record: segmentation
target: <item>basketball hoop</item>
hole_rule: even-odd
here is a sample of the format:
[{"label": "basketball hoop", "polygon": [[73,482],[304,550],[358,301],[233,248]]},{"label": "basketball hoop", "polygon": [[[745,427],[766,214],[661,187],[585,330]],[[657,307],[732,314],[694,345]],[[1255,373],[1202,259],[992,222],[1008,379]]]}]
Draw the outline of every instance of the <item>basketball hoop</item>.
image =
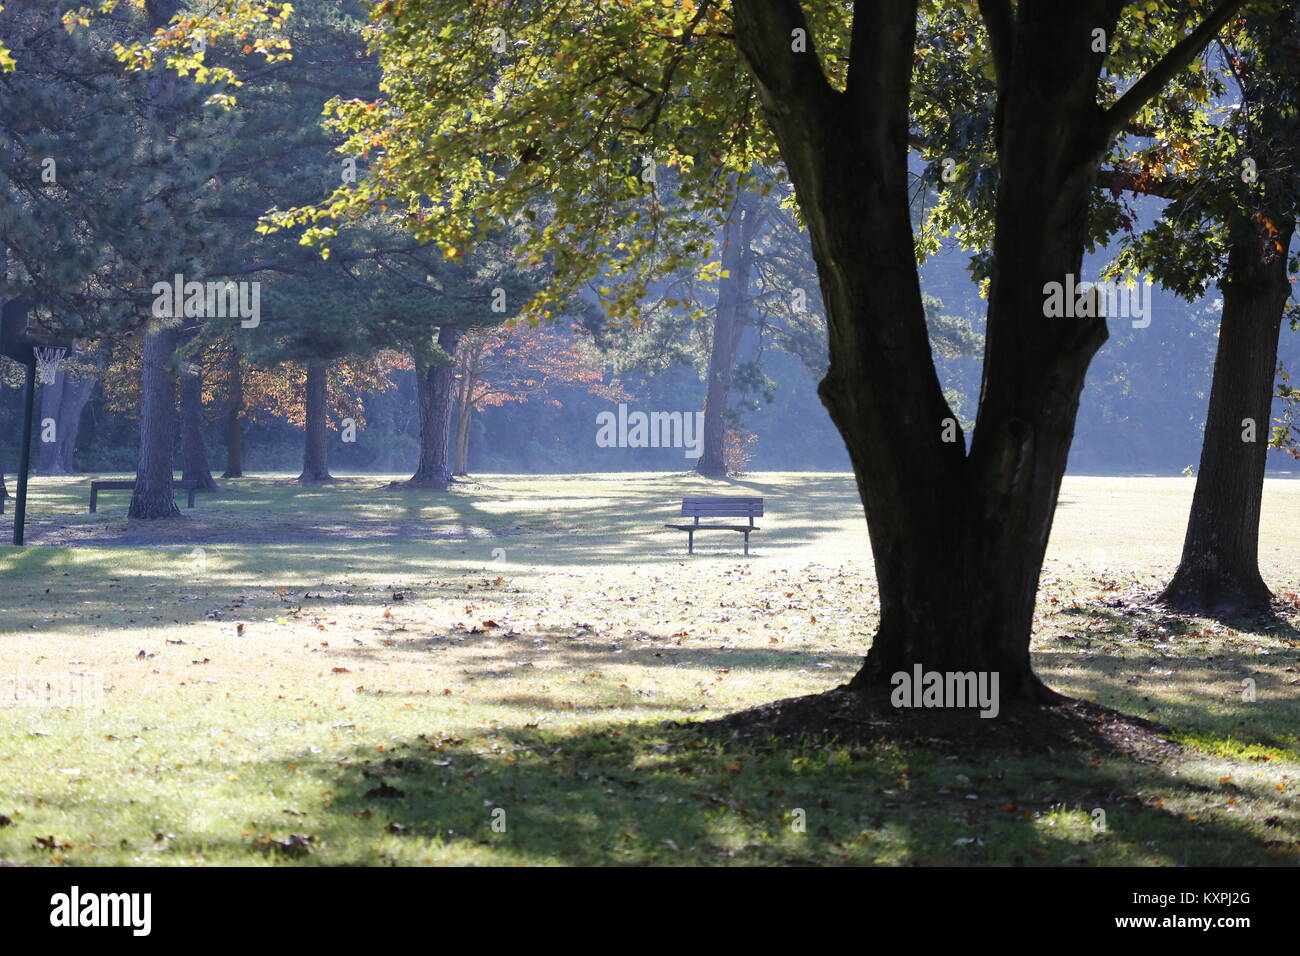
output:
[{"label": "basketball hoop", "polygon": [[32,351],[37,367],[37,378],[40,384],[51,385],[55,383],[59,366],[68,350],[63,347],[48,347],[36,346]]}]

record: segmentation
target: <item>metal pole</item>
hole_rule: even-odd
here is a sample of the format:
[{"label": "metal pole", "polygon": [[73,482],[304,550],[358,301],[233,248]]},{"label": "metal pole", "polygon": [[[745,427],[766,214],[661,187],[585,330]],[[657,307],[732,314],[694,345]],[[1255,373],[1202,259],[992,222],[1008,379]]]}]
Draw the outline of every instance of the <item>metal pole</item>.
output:
[{"label": "metal pole", "polygon": [[33,421],[35,384],[35,360],[26,363],[26,371],[23,409],[23,428],[14,519],[13,544],[21,547],[24,543],[24,528]]}]

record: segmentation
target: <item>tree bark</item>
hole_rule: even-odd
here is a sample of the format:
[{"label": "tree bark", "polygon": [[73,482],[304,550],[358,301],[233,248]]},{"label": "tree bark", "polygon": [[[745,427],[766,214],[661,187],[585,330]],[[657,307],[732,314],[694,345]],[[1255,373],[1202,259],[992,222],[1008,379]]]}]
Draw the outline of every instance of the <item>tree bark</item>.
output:
[{"label": "tree bark", "polygon": [[176,403],[176,381],[171,362],[180,336],[178,327],[168,327],[146,335],[142,355],[140,409],[139,413],[140,435],[136,481],[129,512],[131,518],[158,519],[176,518],[182,516],[173,498],[171,462],[175,437]]},{"label": "tree bark", "polygon": [[[446,490],[452,478],[449,462],[449,452],[454,385],[456,369],[453,361],[417,365],[417,384],[419,395],[420,427],[420,456],[415,474],[405,484],[410,487]],[[454,358],[457,346],[463,334],[462,329],[452,326],[444,326],[439,330],[438,343],[443,351]]]},{"label": "tree bark", "polygon": [[326,440],[327,390],[328,366],[326,360],[315,359],[307,361],[307,376],[305,390],[305,433],[303,470],[297,481],[304,483],[317,483],[330,482],[334,480],[328,469],[328,457]]},{"label": "tree bark", "polygon": [[182,418],[182,480],[197,481],[196,491],[207,492],[219,490],[212,475],[203,438],[202,381],[199,372],[195,372],[181,375],[180,385]]},{"label": "tree bark", "polygon": [[[72,473],[72,460],[80,424],[80,417],[93,392],[97,379],[92,375],[70,375],[61,367],[53,384],[42,385],[40,396],[40,426],[37,431],[43,435],[38,447],[36,469],[37,473],[45,475],[64,475]],[[55,422],[55,440],[50,443],[43,440],[44,422],[51,419]]]},{"label": "tree bark", "polygon": [[460,378],[455,384],[455,414],[456,426],[453,476],[468,476],[468,449],[470,428],[472,421],[474,392],[479,373],[479,364],[485,345],[480,337],[472,348],[467,349],[461,346],[457,364],[460,371]]},{"label": "tree bark", "polygon": [[[54,383],[39,385],[37,433],[40,439],[37,449],[34,471],[41,475],[58,475],[63,473],[59,445],[63,430],[59,425],[59,409],[62,403],[65,382],[67,378],[67,373],[61,369],[56,373]],[[45,423],[48,419],[55,421],[56,440],[52,442],[45,441]]]},{"label": "tree bark", "polygon": [[1103,115],[1095,91],[1103,54],[1090,52],[1094,28],[1112,37],[1120,5],[1096,0],[1065,4],[987,4],[1006,16],[991,26],[999,89],[996,128],[999,175],[983,388],[972,448],[942,438],[947,420],[958,423],[943,395],[928,339],[909,218],[906,160],[916,15],[914,0],[883,0],[855,15],[848,86],[842,93],[830,87],[814,54],[789,56],[791,29],[807,28],[797,3],[734,0],[737,41],[754,74],[810,232],[828,317],[830,366],[819,390],[851,457],[868,524],[881,600],[880,626],[852,689],[887,698],[893,674],[913,669],[998,673],[1002,701],[1046,702],[1060,699],[1032,672],[1029,645],[1037,587],[1087,367],[1108,333],[1101,318],[1045,318],[1044,285],[1080,275],[1089,204],[1100,162],[1124,113],[1138,108],[1132,97]]},{"label": "tree bark", "polygon": [[[1282,316],[1290,291],[1285,253],[1267,254],[1248,223],[1238,222],[1221,288],[1223,295],[1223,312],[1199,469],[1179,567],[1158,600],[1175,610],[1221,618],[1265,616],[1271,612],[1272,595],[1258,567],[1258,541],[1273,389]],[[1279,215],[1271,221],[1281,228],[1276,240],[1287,250],[1296,224]]]},{"label": "tree bark", "polygon": [[468,476],[468,453],[469,433],[472,420],[473,409],[465,399],[462,391],[462,396],[458,401],[456,410],[457,424],[455,452],[454,476]]},{"label": "tree bark", "polygon": [[65,392],[61,409],[60,437],[62,440],[60,450],[60,463],[63,475],[75,473],[74,459],[82,414],[96,388],[98,381],[97,377],[86,374],[71,378],[65,386]]},{"label": "tree bark", "polygon": [[[175,503],[172,486],[173,475],[171,466],[176,424],[176,380],[173,367],[174,355],[182,334],[178,325],[145,331],[141,368],[140,429],[136,480],[128,517],[154,520],[178,518],[182,515]],[[173,96],[175,77],[166,71],[158,71],[148,80],[148,98],[145,111],[150,135],[165,141],[169,134],[169,119],[166,108]],[[179,7],[177,0],[148,0],[146,9],[151,25],[157,28],[167,23]]]},{"label": "tree bark", "polygon": [[722,269],[728,274],[719,281],[719,294],[715,309],[707,381],[701,455],[693,471],[702,476],[721,479],[727,475],[725,458],[726,418],[731,382],[743,327],[743,313],[747,303],[752,254],[750,244],[757,230],[756,202],[742,192],[734,202],[723,231]]},{"label": "tree bark", "polygon": [[227,478],[243,477],[242,464],[242,442],[241,421],[244,397],[243,392],[242,367],[238,348],[232,343],[228,364],[228,386],[227,405],[225,413],[226,425],[226,467],[222,477]]}]

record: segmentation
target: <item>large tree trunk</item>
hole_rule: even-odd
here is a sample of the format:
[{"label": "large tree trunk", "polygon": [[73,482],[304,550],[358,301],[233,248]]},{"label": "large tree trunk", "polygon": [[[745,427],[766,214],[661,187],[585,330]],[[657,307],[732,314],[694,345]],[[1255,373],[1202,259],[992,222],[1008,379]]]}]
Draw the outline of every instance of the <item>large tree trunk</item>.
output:
[{"label": "large tree trunk", "polygon": [[172,488],[173,474],[171,464],[175,436],[176,404],[176,383],[172,365],[173,356],[178,343],[179,329],[172,326],[146,335],[141,366],[141,390],[139,416],[140,436],[136,481],[129,512],[131,518],[159,519],[181,517],[174,500]]},{"label": "large tree trunk", "polygon": [[[416,472],[405,484],[410,487],[446,490],[452,477],[449,465],[449,453],[454,386],[456,370],[454,362],[442,362],[431,365],[417,365],[417,382],[420,419],[420,456]],[[463,331],[455,326],[444,326],[439,330],[438,345],[453,358]]]},{"label": "large tree trunk", "polygon": [[728,275],[720,280],[718,300],[715,307],[703,423],[702,452],[694,470],[700,475],[713,478],[725,478],[727,473],[725,459],[726,416],[730,393],[731,379],[744,326],[743,314],[747,301],[752,254],[750,244],[757,230],[756,201],[742,192],[734,202],[723,231],[722,268]]},{"label": "large tree trunk", "polygon": [[314,359],[307,362],[307,374],[305,390],[305,433],[303,470],[298,479],[301,483],[314,483],[329,482],[334,480],[328,469],[328,459],[326,439],[327,393],[328,366],[324,360]]},{"label": "large tree trunk", "polygon": [[199,373],[195,371],[181,376],[180,386],[182,417],[182,480],[197,482],[196,491],[215,491],[219,490],[212,476],[203,439],[202,381]]},{"label": "large tree trunk", "polygon": [[[1272,595],[1258,570],[1258,539],[1273,388],[1282,315],[1290,291],[1286,254],[1273,252],[1269,257],[1247,223],[1236,223],[1239,238],[1230,249],[1227,271],[1220,285],[1224,296],[1221,326],[1198,475],[1179,567],[1159,599],[1176,610],[1224,618],[1260,616],[1270,613]],[[1287,249],[1296,224],[1276,215],[1281,249]]]},{"label": "large tree trunk", "polygon": [[1087,366],[1107,335],[1104,319],[1046,319],[1043,286],[1080,274],[1088,207],[1101,157],[1131,104],[1102,117],[1095,100],[1102,54],[1090,52],[1094,28],[1112,36],[1119,5],[1098,0],[1068,4],[989,4],[998,30],[991,40],[999,68],[997,139],[1000,171],[983,390],[970,456],[961,440],[944,442],[945,422],[957,419],[945,401],[931,353],[913,250],[906,163],[916,3],[884,0],[855,14],[849,89],[841,94],[827,84],[814,56],[789,56],[790,29],[806,27],[794,4],[736,0],[737,43],[759,78],[759,88],[808,224],[828,315],[830,367],[819,391],[847,445],[866,513],[881,601],[880,627],[852,688],[874,696],[888,696],[892,675],[914,669],[998,673],[1001,701],[1055,701],[1030,667],[1029,644],[1037,587]]},{"label": "large tree trunk", "polygon": [[228,364],[228,391],[225,415],[226,425],[226,467],[222,478],[234,478],[243,476],[242,465],[242,440],[241,423],[243,404],[243,387],[241,362],[238,348],[232,343]]},{"label": "large tree trunk", "polygon": [[[182,333],[177,325],[146,331],[142,352],[139,420],[140,430],[136,480],[129,512],[130,518],[167,519],[182,517],[173,497],[171,464],[176,428],[176,380],[173,367],[174,355]],[[172,98],[176,80],[168,71],[157,71],[149,78],[146,116],[149,122],[149,134],[161,140],[166,140],[168,133],[167,107]],[[179,0],[148,0],[147,12],[151,25],[158,28],[166,24],[179,8]]]}]

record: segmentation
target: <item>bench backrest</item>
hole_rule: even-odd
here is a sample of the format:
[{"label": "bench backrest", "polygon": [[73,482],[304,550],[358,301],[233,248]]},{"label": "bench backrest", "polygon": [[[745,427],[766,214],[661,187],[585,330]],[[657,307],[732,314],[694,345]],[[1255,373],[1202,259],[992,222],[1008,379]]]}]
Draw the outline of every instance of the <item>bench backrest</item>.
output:
[{"label": "bench backrest", "polygon": [[[133,490],[136,483],[135,479],[101,479],[91,481],[92,489],[105,490]],[[198,484],[196,480],[173,479],[173,486],[185,490]]]},{"label": "bench backrest", "polygon": [[683,498],[681,506],[681,515],[688,517],[761,517],[764,513],[764,499],[760,497],[728,497],[714,496]]}]

